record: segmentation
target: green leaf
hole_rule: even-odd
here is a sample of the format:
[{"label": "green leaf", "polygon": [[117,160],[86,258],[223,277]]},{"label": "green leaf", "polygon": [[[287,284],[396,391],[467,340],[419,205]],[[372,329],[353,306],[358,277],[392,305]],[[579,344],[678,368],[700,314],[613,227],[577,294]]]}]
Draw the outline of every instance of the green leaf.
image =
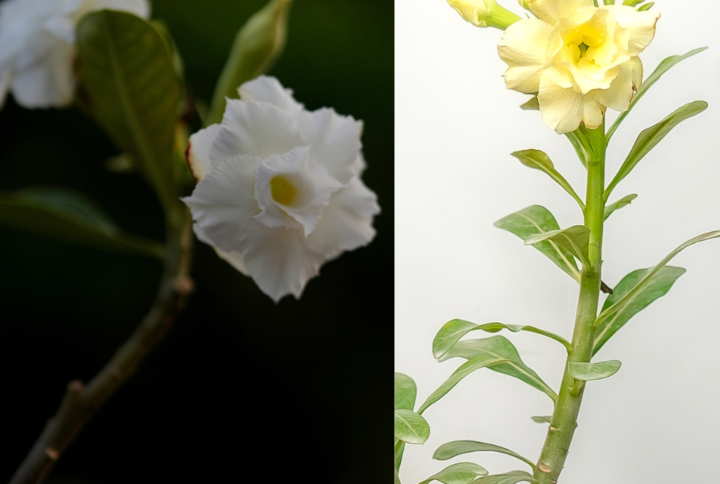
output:
[{"label": "green leaf", "polygon": [[583,210],[585,205],[571,186],[567,181],[555,168],[547,154],[539,150],[530,149],[511,153],[511,155],[519,160],[524,165],[537,170],[544,172],[574,198]]},{"label": "green leaf", "polygon": [[547,424],[551,424],[552,418],[552,416],[532,416],[531,418],[534,422],[542,424],[547,423]]},{"label": "green leaf", "polygon": [[575,379],[583,381],[590,381],[604,379],[614,375],[619,369],[621,365],[621,362],[617,360],[610,360],[608,361],[595,363],[581,362],[568,362],[568,372]]},{"label": "green leaf", "polygon": [[401,482],[399,479],[398,471],[396,467],[394,470],[394,484],[401,484]]},{"label": "green leaf", "polygon": [[162,259],[164,255],[163,245],[155,241],[123,233],[95,203],[83,195],[68,189],[49,187],[33,187],[14,192],[0,192],[0,224],[17,229],[65,242],[92,248],[145,255]]},{"label": "green leaf", "polygon": [[535,95],[519,107],[523,110],[539,110],[539,105],[537,95]]},{"label": "green leaf", "polygon": [[588,266],[588,250],[590,231],[588,228],[582,225],[577,225],[564,229],[547,232],[530,236],[525,239],[525,245],[533,245],[547,241],[551,241],[564,248],[581,261],[583,265]]},{"label": "green leaf", "polygon": [[220,123],[226,106],[226,97],[233,98],[238,98],[237,89],[245,82],[253,79],[269,71],[284,50],[287,33],[287,24],[291,0],[271,0],[267,5],[253,15],[237,33],[233,46],[214,92],[209,115],[205,121],[205,125]]},{"label": "green leaf", "polygon": [[716,230],[708,233],[702,234],[686,241],[675,249],[650,271],[629,291],[600,313],[593,324],[597,327],[600,326],[612,316],[619,312],[626,310],[627,306],[633,303],[634,300],[640,296],[642,291],[644,291],[654,276],[664,267],[679,253],[686,248],[699,242],[720,237],[720,230]]},{"label": "green leaf", "polygon": [[479,369],[491,366],[508,361],[504,358],[485,354],[481,354],[474,358],[470,359],[462,365],[437,389],[428,397],[418,410],[418,414],[422,414],[425,410],[444,396],[456,385],[467,376]]},{"label": "green leaf", "polygon": [[585,168],[586,168],[591,158],[591,147],[583,131],[582,126],[574,131],[566,133],[565,134],[573,146],[578,157]]},{"label": "green leaf", "polygon": [[452,464],[441,471],[420,483],[421,484],[427,484],[435,480],[439,481],[445,484],[468,484],[470,483],[479,476],[483,476],[487,474],[487,470],[477,464],[466,462],[462,462],[460,463]]},{"label": "green leaf", "polygon": [[430,428],[426,420],[419,414],[410,410],[404,409],[395,410],[394,424],[395,438],[407,443],[416,444],[421,444],[426,441],[430,434]]},{"label": "green leaf", "polygon": [[487,368],[514,377],[524,382],[549,396],[556,403],[557,395],[535,372],[524,364],[513,344],[503,336],[495,336],[490,338],[461,341],[455,344],[438,359],[442,361],[455,357],[460,357],[470,360],[466,364],[479,358],[487,358],[501,360]]},{"label": "green leaf", "polygon": [[[699,53],[707,49],[707,47],[702,47],[690,51],[683,55],[677,55],[671,56],[663,60],[654,71],[642,84],[633,98],[627,111],[621,113],[608,131],[606,138],[608,142],[614,133],[625,118],[644,95],[663,75],[673,67],[682,61]],[[647,9],[655,3],[649,3]],[[640,3],[636,1],[635,3]]]},{"label": "green leaf", "polygon": [[129,154],[138,161],[141,172],[154,188],[165,208],[177,203],[173,166],[173,152],[175,129],[181,93],[168,47],[164,38],[151,24],[134,15],[118,11],[103,10],[86,15],[77,27],[77,56],[80,91],[79,100],[104,129],[120,150]]},{"label": "green leaf", "polygon": [[416,385],[413,379],[406,375],[395,371],[395,409],[402,409],[413,410],[416,398]]},{"label": "green leaf", "polygon": [[[559,230],[557,222],[553,215],[544,207],[537,205],[533,205],[503,218],[494,223],[495,227],[508,231],[524,240],[533,235]],[[580,273],[574,259],[569,251],[552,240],[548,240],[534,245],[534,247],[547,257],[565,272],[578,282],[580,281]]]},{"label": "green leaf", "polygon": [[394,455],[396,472],[400,468],[404,451],[405,444],[406,443],[396,438],[395,441],[395,448]]},{"label": "green leaf", "polygon": [[456,343],[466,334],[471,331],[480,330],[491,333],[495,333],[505,329],[514,332],[524,331],[539,334],[550,338],[563,344],[569,350],[571,347],[570,343],[563,338],[550,332],[532,326],[512,325],[497,322],[487,323],[479,325],[466,321],[458,319],[454,319],[445,324],[438,333],[433,342],[433,355],[436,359],[441,357]]},{"label": "green leaf", "polygon": [[604,193],[605,201],[617,184],[629,174],[639,162],[646,155],[674,128],[681,122],[694,116],[702,112],[707,108],[708,104],[703,101],[694,101],[683,106],[672,113],[664,119],[655,125],[641,132],[631,150],[620,169]]},{"label": "green leaf", "polygon": [[460,440],[443,444],[434,453],[433,458],[439,460],[446,460],[465,453],[489,451],[505,454],[516,458],[527,464],[533,469],[535,464],[531,461],[509,449],[499,446],[481,442],[466,440]]},{"label": "green leaf", "polygon": [[537,481],[529,474],[523,471],[512,471],[507,473],[483,477],[475,480],[470,484],[515,484],[519,482],[524,482],[537,483]]},{"label": "green leaf", "polygon": [[655,4],[655,2],[650,2],[648,3],[643,5],[638,8],[638,11],[646,11],[651,9]]},{"label": "green leaf", "polygon": [[[686,272],[684,268],[665,266],[659,270],[646,282],[644,287],[630,300],[621,308],[612,315],[602,321],[595,331],[593,354],[597,353],[602,346],[636,314],[667,293],[678,278]],[[635,270],[624,277],[614,289],[614,293],[605,300],[601,314],[627,296],[630,291],[634,288],[651,272],[652,268]]]},{"label": "green leaf", "polygon": [[607,206],[604,211],[604,220],[607,220],[613,212],[624,207],[628,205],[636,198],[637,198],[637,194],[630,194],[611,204]]}]

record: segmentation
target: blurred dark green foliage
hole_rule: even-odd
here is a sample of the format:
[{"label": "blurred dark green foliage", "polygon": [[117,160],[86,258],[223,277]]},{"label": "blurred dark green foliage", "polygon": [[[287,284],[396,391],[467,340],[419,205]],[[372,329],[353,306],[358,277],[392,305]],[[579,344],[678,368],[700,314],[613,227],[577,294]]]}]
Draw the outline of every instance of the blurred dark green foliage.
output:
[{"label": "blurred dark green foliage", "polygon": [[[288,296],[277,305],[201,242],[197,244],[193,273],[198,288],[170,335],[137,376],[125,386],[78,438],[47,481],[51,483],[264,482],[268,479],[268,461],[277,462],[276,479],[298,475],[317,483],[367,483],[388,480],[392,459],[385,445],[391,387],[393,298],[393,3],[388,0],[297,0],[291,10],[287,49],[272,72],[309,110],[327,106],[364,121],[365,183],[378,194],[382,212],[374,224],[379,234],[371,244],[323,266],[320,277],[310,281],[300,301]],[[90,379],[129,335],[152,302],[161,267],[157,260],[75,247],[0,227],[0,302],[4,310],[0,333],[4,409],[2,426],[8,446],[0,463],[1,479],[8,479],[57,407],[70,379]],[[0,190],[12,190],[31,185],[63,185],[82,191],[97,201],[125,231],[161,240],[163,236],[162,211],[150,188],[135,175],[107,172],[102,163],[117,152],[102,131],[76,109],[27,111],[9,101],[0,113]],[[261,0],[154,0],[153,18],[165,21],[184,59],[188,93],[194,98],[208,102],[238,27],[265,2]]]}]

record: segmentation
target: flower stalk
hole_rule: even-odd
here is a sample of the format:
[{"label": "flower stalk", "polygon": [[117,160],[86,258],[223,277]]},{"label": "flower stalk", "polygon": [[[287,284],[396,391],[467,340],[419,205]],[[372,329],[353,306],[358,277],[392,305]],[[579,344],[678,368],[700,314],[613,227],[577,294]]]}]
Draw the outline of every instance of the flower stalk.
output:
[{"label": "flower stalk", "polygon": [[534,471],[534,477],[539,484],[553,484],[557,482],[567,456],[575,429],[584,391],[585,382],[576,379],[570,375],[568,368],[571,362],[589,362],[592,356],[594,336],[594,322],[597,312],[601,281],[602,243],[605,203],[603,199],[604,184],[606,137],[604,122],[599,128],[586,131],[591,151],[588,164],[586,207],[584,213],[584,224],[590,231],[588,263],[582,270],[578,305],[573,335],[557,403],[540,457]]}]

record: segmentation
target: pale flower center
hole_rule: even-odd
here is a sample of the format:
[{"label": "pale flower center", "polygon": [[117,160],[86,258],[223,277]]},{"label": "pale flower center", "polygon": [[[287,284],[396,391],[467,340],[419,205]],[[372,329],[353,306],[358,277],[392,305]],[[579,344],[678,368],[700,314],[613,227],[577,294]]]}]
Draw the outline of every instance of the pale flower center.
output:
[{"label": "pale flower center", "polygon": [[581,65],[585,63],[591,63],[599,66],[600,64],[596,55],[597,51],[602,47],[606,37],[606,30],[596,17],[591,20],[566,33],[564,38],[566,47],[570,50],[575,65]]},{"label": "pale flower center", "polygon": [[278,204],[288,206],[294,202],[297,196],[297,190],[289,180],[282,176],[275,176],[270,181],[270,188],[272,197]]}]

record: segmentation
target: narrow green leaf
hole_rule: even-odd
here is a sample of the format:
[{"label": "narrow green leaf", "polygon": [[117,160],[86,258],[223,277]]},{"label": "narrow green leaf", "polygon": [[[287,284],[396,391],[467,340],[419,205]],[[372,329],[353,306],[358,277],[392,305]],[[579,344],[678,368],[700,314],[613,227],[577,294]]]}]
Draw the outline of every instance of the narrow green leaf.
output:
[{"label": "narrow green leaf", "polygon": [[563,338],[550,332],[532,326],[512,325],[497,322],[487,323],[479,325],[466,321],[458,319],[454,319],[445,324],[438,333],[433,342],[433,355],[436,359],[441,357],[456,343],[466,334],[472,331],[479,330],[491,333],[495,333],[505,329],[514,332],[524,331],[539,334],[550,338],[561,343],[568,349],[571,347],[570,343]]},{"label": "narrow green leaf", "polygon": [[704,111],[708,106],[706,102],[702,101],[696,101],[687,104],[678,109],[657,124],[641,132],[631,150],[620,169],[604,193],[605,201],[609,195],[618,183],[628,175],[645,155],[646,155],[674,128],[683,121],[692,117]]},{"label": "narrow green leaf", "polygon": [[[683,55],[677,55],[671,56],[663,60],[654,71],[642,84],[633,97],[628,110],[621,113],[608,131],[606,138],[608,142],[614,133],[618,128],[624,119],[649,89],[668,71],[673,67],[682,61],[699,53],[707,49],[707,47],[702,47],[690,51]],[[636,0],[628,0],[637,3],[640,3]],[[650,7],[655,3],[649,3]]]},{"label": "narrow green leaf", "polygon": [[439,481],[445,484],[469,484],[479,476],[487,475],[487,470],[477,464],[466,462],[462,462],[460,463],[452,464],[436,474],[421,482],[420,484],[427,484],[435,480]]},{"label": "narrow green leaf", "polygon": [[575,379],[583,381],[593,381],[607,378],[615,374],[619,369],[621,365],[621,362],[617,360],[610,360],[608,361],[595,363],[579,362],[568,362],[568,372]]},{"label": "narrow green leaf", "polygon": [[139,17],[119,11],[102,10],[86,15],[77,27],[77,54],[80,101],[107,133],[120,150],[128,153],[138,161],[141,172],[154,188],[165,207],[178,203],[173,170],[173,147],[180,95],[180,90],[172,59],[165,39],[153,26]]},{"label": "narrow green leaf", "polygon": [[113,223],[109,217],[93,202],[83,195],[68,189],[51,187],[35,187],[9,193],[0,191],[0,224],[17,229],[65,242],[92,248],[145,255],[162,259],[164,255],[163,245],[155,241],[125,233]]},{"label": "narrow green leaf", "polygon": [[487,368],[494,371],[514,377],[524,382],[549,396],[556,403],[557,395],[535,372],[524,364],[513,344],[502,336],[495,336],[490,338],[461,341],[455,344],[439,358],[439,362],[455,357],[460,357],[472,361],[485,358],[501,360]]},{"label": "narrow green leaf", "polygon": [[720,237],[720,230],[716,230],[695,237],[682,244],[675,249],[650,271],[628,292],[613,304],[603,310],[597,318],[594,323],[596,327],[601,325],[609,318],[618,312],[622,311],[638,297],[639,297],[654,276],[674,258],[679,253],[686,248],[699,242]]},{"label": "narrow green leaf", "polygon": [[511,153],[511,155],[519,160],[525,166],[544,172],[567,192],[570,196],[574,198],[581,208],[584,210],[584,204],[572,187],[562,175],[555,169],[554,165],[546,153],[539,150],[530,149]]},{"label": "narrow green leaf", "polygon": [[650,2],[648,3],[643,5],[638,8],[638,11],[646,11],[651,9],[655,4],[655,2]]},{"label": "narrow green leaf", "polygon": [[456,385],[467,376],[479,369],[496,365],[508,361],[504,358],[482,354],[474,358],[470,359],[462,365],[437,389],[428,397],[418,410],[418,414],[422,414],[425,410],[444,396]]},{"label": "narrow green leaf", "polygon": [[394,471],[394,484],[401,484],[401,481],[400,481],[397,468],[395,468]]},{"label": "narrow green leaf", "polygon": [[405,446],[405,442],[402,441],[396,438],[395,441],[395,447],[394,454],[395,466],[396,470],[399,470],[402,460]]},{"label": "narrow green leaf", "polygon": [[426,441],[430,434],[430,428],[426,420],[419,414],[410,410],[404,409],[395,410],[394,424],[395,438],[407,443],[416,444],[421,444]]},{"label": "narrow green leaf", "polygon": [[576,131],[565,133],[566,136],[569,140],[573,146],[579,159],[586,169],[590,158],[590,149],[586,139],[576,129]]},{"label": "narrow green leaf", "polygon": [[440,446],[434,453],[433,458],[439,460],[446,460],[457,456],[463,454],[474,452],[481,452],[485,451],[501,453],[518,459],[527,464],[534,469],[534,463],[513,451],[497,445],[480,442],[467,440],[460,440],[446,443]]},{"label": "narrow green leaf", "polygon": [[539,110],[539,105],[537,95],[535,95],[519,107],[523,110]]},{"label": "narrow green leaf", "polygon": [[537,483],[537,481],[529,474],[523,471],[512,471],[507,473],[483,477],[474,480],[471,484],[515,484],[521,482]]},{"label": "narrow green leaf", "polygon": [[[494,223],[495,227],[505,230],[525,240],[534,235],[559,230],[557,222],[553,215],[544,207],[537,205],[533,205],[503,218]],[[580,274],[574,258],[568,250],[551,240],[532,245],[565,272],[578,282],[580,281]]]},{"label": "narrow green leaf", "polygon": [[628,205],[636,198],[637,198],[637,194],[630,194],[611,204],[607,206],[604,211],[604,220],[607,220],[613,212],[624,207]]},{"label": "narrow green leaf", "polygon": [[[636,314],[667,293],[678,278],[687,271],[681,267],[665,266],[658,270],[645,284],[644,288],[636,293],[634,297],[621,308],[609,317],[603,320],[598,326],[595,332],[593,351],[593,355],[620,329]],[[634,288],[651,272],[652,268],[635,270],[624,277],[616,286],[613,294],[606,299],[600,314],[626,297],[630,291]]]},{"label": "narrow green leaf", "polygon": [[588,264],[588,249],[590,230],[586,227],[582,225],[576,225],[565,229],[552,231],[529,236],[525,240],[525,245],[533,245],[547,241],[551,241],[564,248],[581,261],[586,267]]},{"label": "narrow green leaf", "polygon": [[413,379],[406,375],[395,371],[394,386],[395,384],[395,409],[402,409],[413,410],[416,398],[416,385]]},{"label": "narrow green leaf", "polygon": [[534,422],[542,424],[548,423],[546,424],[551,424],[552,418],[552,416],[532,416],[531,418]]}]

